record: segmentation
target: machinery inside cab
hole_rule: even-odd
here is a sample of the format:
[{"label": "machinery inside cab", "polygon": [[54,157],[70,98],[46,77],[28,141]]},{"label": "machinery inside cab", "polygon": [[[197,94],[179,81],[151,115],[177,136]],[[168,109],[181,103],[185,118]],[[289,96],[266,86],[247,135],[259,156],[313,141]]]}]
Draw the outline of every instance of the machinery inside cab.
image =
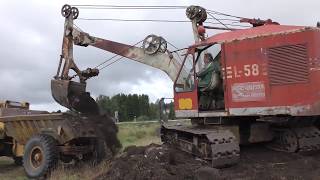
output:
[{"label": "machinery inside cab", "polygon": [[[320,46],[320,33],[319,28],[296,26],[270,25],[266,25],[248,29],[232,31],[215,35],[190,47],[181,67],[180,72],[174,85],[176,117],[245,116],[270,115],[283,115],[308,116],[320,114],[320,51],[318,47]],[[184,84],[177,84],[178,79],[183,79]]]}]

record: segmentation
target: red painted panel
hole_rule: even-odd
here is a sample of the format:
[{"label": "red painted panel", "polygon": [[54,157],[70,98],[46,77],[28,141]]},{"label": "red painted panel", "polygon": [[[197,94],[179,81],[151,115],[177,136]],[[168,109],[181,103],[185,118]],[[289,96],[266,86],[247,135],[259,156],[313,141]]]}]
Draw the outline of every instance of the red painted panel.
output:
[{"label": "red painted panel", "polygon": [[[287,34],[273,35],[231,42],[224,45],[223,65],[225,69],[225,82],[226,86],[225,90],[226,104],[227,108],[267,107],[282,106],[290,106],[313,105],[320,101],[320,49],[320,31],[311,29],[306,31]],[[306,44],[307,50],[307,66],[309,80],[298,78],[290,72],[290,67],[280,69],[275,63],[270,66],[268,54],[268,49],[271,48],[290,45],[298,45],[300,44]],[[270,68],[274,68],[271,72],[284,73],[281,77],[285,77],[291,74],[290,78],[304,81],[293,83],[274,84],[270,81]],[[306,69],[302,67],[300,71],[292,65],[291,68],[299,71],[300,75],[304,75]],[[284,58],[284,60],[295,61],[295,58]],[[302,59],[297,58],[298,66]],[[273,79],[277,78],[272,73]],[[278,59],[282,65],[281,59]],[[285,82],[287,79],[281,79]]]},{"label": "red painted panel", "polygon": [[192,90],[194,91],[186,92],[174,92],[174,104],[175,110],[179,110],[179,99],[185,98],[184,99],[190,98],[192,101],[192,110],[198,110],[198,93],[197,89]]}]

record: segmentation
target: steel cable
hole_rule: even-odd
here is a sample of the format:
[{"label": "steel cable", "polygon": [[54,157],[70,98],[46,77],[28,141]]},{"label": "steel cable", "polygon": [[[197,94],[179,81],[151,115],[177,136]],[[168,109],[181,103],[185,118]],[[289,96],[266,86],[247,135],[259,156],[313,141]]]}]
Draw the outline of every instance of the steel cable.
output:
[{"label": "steel cable", "polygon": [[[116,57],[120,55],[117,54],[115,55],[101,63],[95,67],[93,68],[98,68],[100,66],[101,66],[106,63],[110,61]],[[100,71],[101,70],[120,60],[125,57],[123,57],[123,56],[117,59],[111,63],[107,64],[108,65],[101,67],[103,68],[99,68]],[[138,42],[130,46],[130,47],[123,50],[120,52],[124,52],[126,51],[131,47],[133,47],[137,45],[143,41],[144,40],[142,40]]]},{"label": "steel cable", "polygon": [[[93,21],[108,21],[131,22],[151,22],[174,23],[191,23],[191,21],[185,20],[167,20],[161,19],[163,20],[157,19],[159,20],[153,19],[123,19],[105,18],[78,18],[78,20]],[[233,23],[229,24],[224,24],[228,26],[246,27],[251,27],[249,26],[241,25],[237,25]],[[214,23],[216,22],[204,22],[207,23],[216,25],[220,25],[221,24],[220,22]]]},{"label": "steel cable", "polygon": [[132,5],[134,6],[122,5],[72,5],[72,6],[80,8],[88,8],[92,7],[105,8],[129,8],[133,9],[138,8],[157,8],[161,9],[159,8],[166,9],[185,9],[189,6],[153,6],[155,5],[151,6],[152,5],[148,6],[144,5],[145,6]]},{"label": "steel cable", "polygon": [[186,22],[190,22],[192,21],[182,20],[173,20],[157,19],[126,19],[110,18],[78,18],[78,20],[96,21],[126,21],[131,22],[129,21],[134,22],[170,22],[177,23]]}]

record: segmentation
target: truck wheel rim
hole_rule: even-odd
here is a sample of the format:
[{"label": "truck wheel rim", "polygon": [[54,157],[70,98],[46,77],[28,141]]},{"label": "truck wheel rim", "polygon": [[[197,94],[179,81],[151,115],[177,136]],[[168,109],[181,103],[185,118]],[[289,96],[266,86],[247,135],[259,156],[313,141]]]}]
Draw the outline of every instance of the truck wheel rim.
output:
[{"label": "truck wheel rim", "polygon": [[39,168],[41,166],[43,159],[43,152],[39,146],[34,147],[31,151],[30,160],[30,162],[31,166],[35,169]]}]

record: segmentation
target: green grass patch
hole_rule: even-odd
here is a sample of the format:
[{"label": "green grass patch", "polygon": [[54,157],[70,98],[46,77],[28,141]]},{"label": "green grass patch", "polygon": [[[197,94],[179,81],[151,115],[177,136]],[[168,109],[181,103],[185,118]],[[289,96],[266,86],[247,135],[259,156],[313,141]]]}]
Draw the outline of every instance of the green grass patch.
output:
[{"label": "green grass patch", "polygon": [[160,125],[158,122],[142,122],[138,123],[122,123],[118,125],[119,129],[118,137],[123,147],[124,148],[128,146],[135,145],[139,146],[146,145],[152,143],[160,143],[159,131]]}]

